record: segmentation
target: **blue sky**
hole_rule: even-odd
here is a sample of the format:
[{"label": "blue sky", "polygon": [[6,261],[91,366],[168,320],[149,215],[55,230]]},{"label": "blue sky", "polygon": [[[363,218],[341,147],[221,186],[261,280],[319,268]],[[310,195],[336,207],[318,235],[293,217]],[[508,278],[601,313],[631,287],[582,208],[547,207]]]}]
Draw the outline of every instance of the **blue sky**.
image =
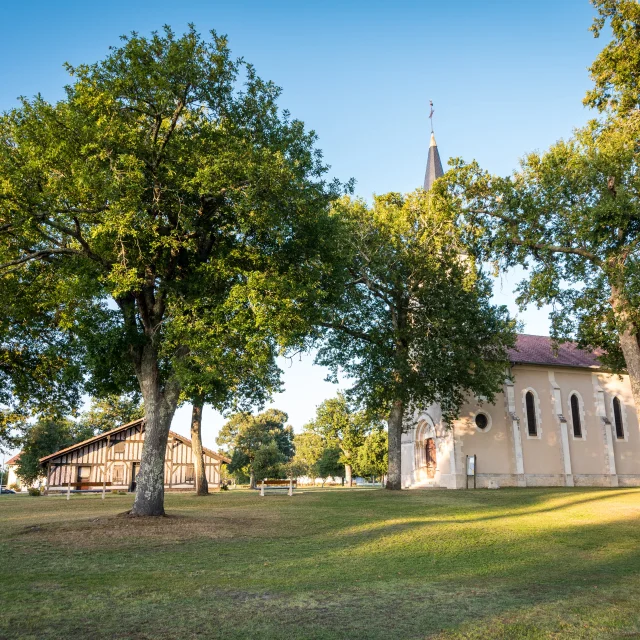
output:
[{"label": "blue sky", "polygon": [[[354,0],[316,2],[185,0],[83,2],[68,0],[3,3],[0,31],[0,111],[15,106],[17,96],[41,93],[49,100],[59,99],[68,77],[61,65],[66,61],[75,64],[102,59],[121,34],[136,30],[144,35],[169,23],[178,33],[191,21],[202,33],[212,29],[228,35],[232,52],[253,63],[261,76],[283,86],[282,105],[316,131],[332,175],[341,179],[356,178],[356,194],[369,198],[374,192],[409,191],[422,184],[429,141],[428,101],[435,101],[435,132],[443,162],[452,155],[476,160],[493,173],[509,174],[525,152],[544,149],[590,117],[581,102],[589,83],[587,68],[606,41],[594,39],[588,30],[594,13],[588,0],[543,0],[514,2],[505,0],[432,0],[387,2]],[[336,392],[336,386],[323,382],[324,373],[306,357],[289,365],[283,361],[286,392],[275,399],[276,406],[288,412],[296,430],[314,415],[316,405]],[[528,333],[548,334],[547,311],[528,310],[520,316]],[[496,283],[495,300],[515,310],[512,291],[520,276],[516,272]],[[210,445],[223,418],[205,410],[204,441]],[[188,434],[189,407],[179,410],[173,428]]]}]

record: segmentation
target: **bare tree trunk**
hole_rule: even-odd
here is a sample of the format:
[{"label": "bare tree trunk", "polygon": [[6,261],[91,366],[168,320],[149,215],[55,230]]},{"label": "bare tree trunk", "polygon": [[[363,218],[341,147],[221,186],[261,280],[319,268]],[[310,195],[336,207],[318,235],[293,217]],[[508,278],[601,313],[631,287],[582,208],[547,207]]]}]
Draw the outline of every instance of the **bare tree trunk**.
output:
[{"label": "bare tree trunk", "polygon": [[401,444],[404,408],[402,400],[396,400],[393,404],[388,420],[388,475],[386,488],[392,490],[401,490]]},{"label": "bare tree trunk", "polygon": [[134,516],[164,516],[164,479],[165,459],[170,426],[178,401],[180,391],[178,383],[170,380],[166,385],[164,390],[161,390],[157,351],[153,344],[144,345],[136,370],[144,401],[145,417],[145,435],[141,458],[140,468],[136,481],[136,495],[130,514]]},{"label": "bare tree trunk", "polygon": [[256,482],[255,475],[253,470],[251,470],[250,473],[250,489],[256,489]]},{"label": "bare tree trunk", "polygon": [[615,314],[620,324],[619,329],[619,341],[625,360],[626,366],[630,381],[633,396],[636,407],[640,409],[640,345],[639,340],[640,334],[637,326],[628,319],[628,314],[624,307],[625,303],[620,291],[614,285],[611,288],[612,293],[611,298],[612,306]]},{"label": "bare tree trunk", "polygon": [[201,396],[193,400],[191,428],[192,452],[194,463],[194,471],[196,495],[201,496],[205,496],[209,494],[208,487],[201,435],[202,414],[204,402]]},{"label": "bare tree trunk", "polygon": [[345,470],[345,484],[349,487],[353,486],[352,485],[352,465],[348,464],[344,464]]}]

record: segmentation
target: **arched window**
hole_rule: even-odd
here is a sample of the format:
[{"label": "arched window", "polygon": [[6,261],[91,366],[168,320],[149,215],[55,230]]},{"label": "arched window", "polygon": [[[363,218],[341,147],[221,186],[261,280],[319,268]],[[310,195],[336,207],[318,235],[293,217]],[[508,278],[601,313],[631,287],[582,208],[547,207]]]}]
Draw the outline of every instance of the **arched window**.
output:
[{"label": "arched window", "polygon": [[537,423],[535,403],[535,399],[534,394],[530,391],[528,391],[525,396],[526,412],[527,418],[528,434],[531,436],[537,436],[538,429],[537,428]]},{"label": "arched window", "polygon": [[624,439],[624,427],[622,413],[622,409],[619,398],[617,396],[613,398],[612,406],[613,404],[613,413],[616,435],[617,439]]},{"label": "arched window", "polygon": [[572,419],[573,427],[573,433],[574,437],[578,438],[582,438],[582,427],[580,415],[580,405],[579,400],[577,394],[571,394],[570,402]]}]

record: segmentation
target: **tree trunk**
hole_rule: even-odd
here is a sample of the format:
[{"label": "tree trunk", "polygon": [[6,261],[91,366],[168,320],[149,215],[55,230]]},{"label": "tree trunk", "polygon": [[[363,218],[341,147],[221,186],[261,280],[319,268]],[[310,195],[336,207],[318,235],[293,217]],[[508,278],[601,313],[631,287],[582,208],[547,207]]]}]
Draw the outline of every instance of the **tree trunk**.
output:
[{"label": "tree trunk", "polygon": [[201,496],[208,495],[208,483],[206,473],[201,435],[202,412],[204,403],[203,399],[200,397],[193,400],[191,428],[192,452],[194,463],[194,472],[196,495]]},{"label": "tree trunk", "polygon": [[175,381],[169,381],[164,390],[161,390],[157,351],[153,344],[143,346],[141,357],[135,368],[144,400],[145,418],[145,434],[141,458],[140,468],[136,481],[136,491],[134,503],[130,513],[134,516],[164,516],[164,481],[165,459],[170,425],[177,406],[180,391],[179,386]]},{"label": "tree trunk", "polygon": [[254,472],[251,469],[250,474],[250,489],[256,489],[256,481]]},{"label": "tree trunk", "polygon": [[388,475],[386,488],[390,490],[401,490],[401,446],[404,406],[402,400],[397,400],[393,403],[388,420]]},{"label": "tree trunk", "polygon": [[349,464],[345,464],[345,484],[349,487],[353,486],[352,485],[352,466]]},{"label": "tree trunk", "polygon": [[611,299],[613,310],[619,322],[619,342],[624,356],[633,396],[636,407],[640,409],[640,345],[639,340],[640,334],[637,327],[628,319],[628,314],[624,308],[625,304],[624,300],[620,292],[615,286],[611,287],[612,292]]}]

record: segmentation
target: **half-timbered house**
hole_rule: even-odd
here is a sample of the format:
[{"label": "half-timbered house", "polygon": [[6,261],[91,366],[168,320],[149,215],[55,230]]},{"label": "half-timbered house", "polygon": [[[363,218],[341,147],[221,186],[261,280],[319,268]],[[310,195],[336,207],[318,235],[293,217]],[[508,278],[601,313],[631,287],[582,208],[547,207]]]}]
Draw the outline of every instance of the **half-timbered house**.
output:
[{"label": "half-timbered house", "polygon": [[[45,470],[47,491],[88,490],[97,490],[101,489],[134,491],[140,463],[145,434],[145,419],[139,419],[44,457],[39,461]],[[194,488],[194,462],[190,440],[170,430],[165,459],[165,490],[188,490]],[[220,487],[220,469],[222,463],[230,462],[229,458],[204,447],[205,470],[209,486],[214,489]]]}]

